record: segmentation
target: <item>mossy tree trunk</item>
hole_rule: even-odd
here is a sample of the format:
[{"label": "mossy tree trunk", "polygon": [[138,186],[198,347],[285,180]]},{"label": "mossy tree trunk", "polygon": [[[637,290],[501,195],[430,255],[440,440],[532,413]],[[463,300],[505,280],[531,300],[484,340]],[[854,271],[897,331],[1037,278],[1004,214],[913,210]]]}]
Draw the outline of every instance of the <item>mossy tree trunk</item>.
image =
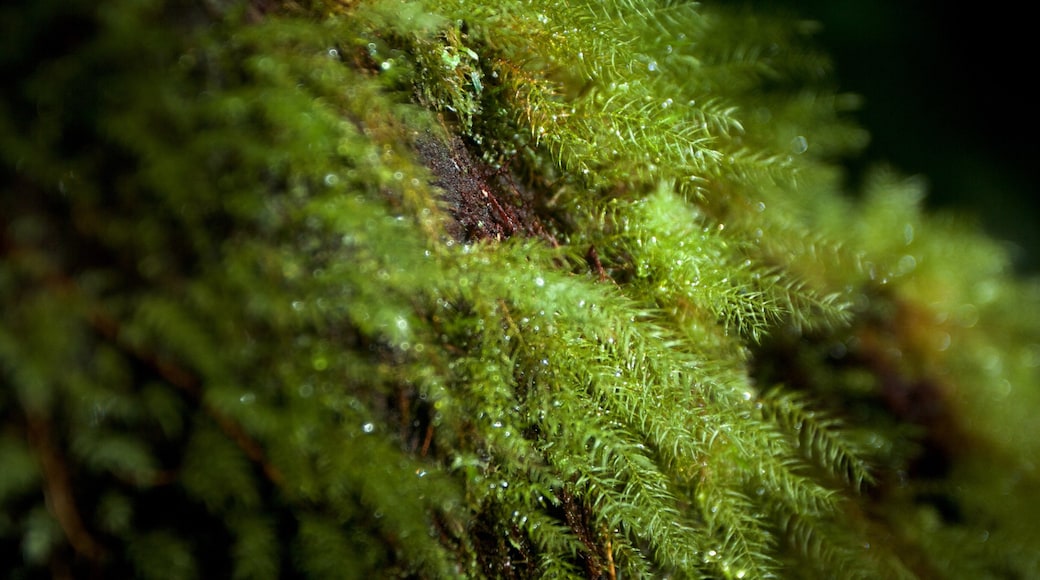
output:
[{"label": "mossy tree trunk", "polygon": [[1034,413],[1040,400],[1040,284],[1012,276],[1003,248],[954,218],[922,213],[920,183],[879,167],[858,193],[846,191],[840,164],[865,146],[867,135],[850,118],[857,99],[834,92],[827,60],[812,47],[810,24],[711,5],[645,0],[483,3],[467,1],[251,2],[29,2],[0,8],[6,42],[0,61],[10,85],[0,102],[0,150],[5,193],[0,200],[0,417],[0,560],[11,577],[480,577],[941,578],[1029,577],[1038,572],[1038,458]]}]

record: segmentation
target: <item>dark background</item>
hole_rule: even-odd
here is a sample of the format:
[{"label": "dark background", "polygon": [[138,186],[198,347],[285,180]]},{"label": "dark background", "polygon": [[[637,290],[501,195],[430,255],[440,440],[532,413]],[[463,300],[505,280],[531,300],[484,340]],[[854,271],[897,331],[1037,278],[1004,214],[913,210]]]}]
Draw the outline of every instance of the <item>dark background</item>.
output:
[{"label": "dark background", "polygon": [[[1018,270],[1028,274],[1040,273],[1040,234],[1037,223],[1040,188],[1040,101],[1036,87],[1038,31],[1027,14],[1030,4],[963,4],[926,0],[756,0],[756,6],[818,22],[822,27],[815,39],[832,58],[839,90],[864,96],[864,106],[857,118],[873,137],[862,163],[885,162],[906,174],[923,176],[929,184],[927,202],[930,207],[971,216],[995,238],[1008,242]],[[853,179],[862,165],[852,165]]]}]

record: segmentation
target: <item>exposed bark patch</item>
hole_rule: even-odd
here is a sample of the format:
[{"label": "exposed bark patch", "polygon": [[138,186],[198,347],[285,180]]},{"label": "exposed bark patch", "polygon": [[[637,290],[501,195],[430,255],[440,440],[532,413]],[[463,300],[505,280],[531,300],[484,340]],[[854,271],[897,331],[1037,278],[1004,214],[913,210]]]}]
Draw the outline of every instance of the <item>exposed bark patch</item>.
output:
[{"label": "exposed bark patch", "polygon": [[499,521],[507,517],[498,512],[495,505],[491,505],[477,516],[470,530],[476,551],[477,558],[485,577],[503,580],[521,580],[537,576],[537,560],[535,550],[526,534],[515,524],[509,525],[508,534],[502,534]]},{"label": "exposed bark patch", "polygon": [[434,184],[442,189],[449,214],[455,219],[447,231],[456,240],[467,242],[493,239],[500,240],[517,235],[544,238],[555,244],[554,238],[546,231],[537,215],[534,196],[517,185],[508,171],[495,171],[471,152],[461,138],[456,137],[446,144],[434,137],[421,137],[415,145],[420,158],[435,176]]}]

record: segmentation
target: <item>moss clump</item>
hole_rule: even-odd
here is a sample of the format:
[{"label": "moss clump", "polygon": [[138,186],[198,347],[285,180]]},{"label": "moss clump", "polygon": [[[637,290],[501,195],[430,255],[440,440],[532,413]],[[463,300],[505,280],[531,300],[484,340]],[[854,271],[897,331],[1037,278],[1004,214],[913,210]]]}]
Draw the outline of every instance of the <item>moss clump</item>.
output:
[{"label": "moss clump", "polygon": [[1040,285],[1012,277],[1001,247],[953,219],[921,213],[919,184],[879,168],[860,196],[845,195],[840,166],[867,138],[849,118],[856,99],[835,93],[806,24],[681,2],[417,2],[111,2],[46,2],[1,8],[9,39],[0,60],[14,83],[0,102],[0,155],[3,159],[0,361],[0,555],[12,576],[259,577],[660,577],[765,578],[1024,577],[1037,570],[1037,441],[1031,436],[1040,364]]}]

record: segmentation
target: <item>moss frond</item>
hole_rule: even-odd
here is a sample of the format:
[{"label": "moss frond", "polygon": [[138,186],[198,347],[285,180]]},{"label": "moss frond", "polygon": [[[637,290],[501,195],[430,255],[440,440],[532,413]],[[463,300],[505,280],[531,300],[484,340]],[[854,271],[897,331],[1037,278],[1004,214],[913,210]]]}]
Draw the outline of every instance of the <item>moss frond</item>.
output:
[{"label": "moss frond", "polygon": [[865,450],[855,448],[850,439],[842,434],[840,421],[811,408],[803,395],[778,389],[771,389],[762,396],[762,411],[767,420],[774,422],[792,439],[792,446],[809,456],[805,457],[818,467],[829,471],[839,481],[858,489],[864,484],[871,484],[874,480],[864,459]]}]

